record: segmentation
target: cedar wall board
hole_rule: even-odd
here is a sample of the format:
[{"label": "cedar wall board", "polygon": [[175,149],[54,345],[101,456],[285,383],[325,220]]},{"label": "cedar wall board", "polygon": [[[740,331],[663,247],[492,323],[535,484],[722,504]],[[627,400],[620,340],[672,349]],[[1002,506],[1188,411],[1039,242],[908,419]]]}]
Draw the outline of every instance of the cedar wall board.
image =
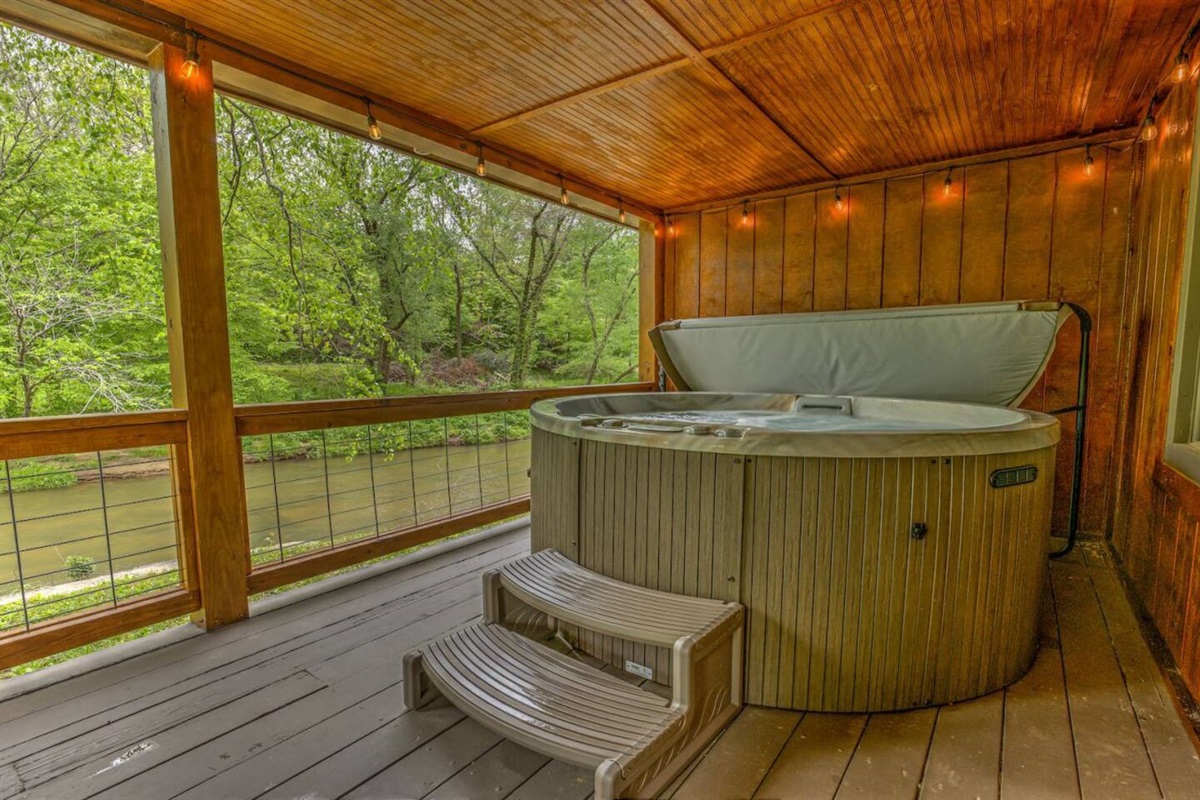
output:
[{"label": "cedar wall board", "polygon": [[[949,194],[944,188],[947,171],[842,187],[843,210],[836,208],[834,188],[751,202],[744,220],[741,207],[674,215],[666,244],[665,314],[669,318],[871,308],[1016,299],[1065,299],[1085,306],[1095,320],[1081,524],[1085,532],[1107,531],[1118,403],[1119,359],[1134,171],[1134,151],[1118,145],[1092,147],[1093,172],[1086,174],[1084,148],[952,168]],[[1050,410],[1074,404],[1077,381],[1078,332],[1074,322],[1068,321],[1045,377],[1025,402],[1028,408]],[[1064,416],[1064,443],[1059,452],[1054,527],[1065,530],[1073,452],[1073,417]]]},{"label": "cedar wall board", "polygon": [[1173,655],[1192,694],[1200,697],[1200,488],[1162,463],[1171,385],[1171,368],[1179,306],[1195,112],[1195,86],[1190,82],[1172,92],[1156,116],[1161,134],[1150,146],[1140,149],[1127,291],[1125,337],[1118,351],[1119,369],[1129,376],[1118,415],[1120,461],[1115,464],[1113,482],[1120,487],[1114,509],[1113,545],[1132,584]]}]

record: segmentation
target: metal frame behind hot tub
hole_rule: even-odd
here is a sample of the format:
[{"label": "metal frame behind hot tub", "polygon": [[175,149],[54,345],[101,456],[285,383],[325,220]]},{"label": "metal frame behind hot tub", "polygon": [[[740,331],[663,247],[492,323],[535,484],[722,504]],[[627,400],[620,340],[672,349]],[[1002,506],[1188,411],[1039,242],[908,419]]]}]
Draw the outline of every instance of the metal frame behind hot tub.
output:
[{"label": "metal frame behind hot tub", "polygon": [[1060,558],[1071,552],[1077,542],[1085,442],[1090,342],[1092,323],[1091,317],[1083,307],[1075,303],[1063,301],[1063,305],[1070,309],[1077,318],[1080,330],[1080,345],[1076,401],[1074,405],[1046,412],[1058,416],[1071,413],[1075,413],[1075,448],[1073,461],[1072,480],[1068,518],[1068,534],[1066,544],[1060,549],[1049,553],[1051,558]]}]

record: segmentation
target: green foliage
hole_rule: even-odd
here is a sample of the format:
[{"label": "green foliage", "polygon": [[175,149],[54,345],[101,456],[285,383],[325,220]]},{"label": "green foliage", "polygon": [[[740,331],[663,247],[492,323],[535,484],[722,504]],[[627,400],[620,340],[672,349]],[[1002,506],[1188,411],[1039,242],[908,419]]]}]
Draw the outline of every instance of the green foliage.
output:
[{"label": "green foliage", "polygon": [[140,70],[0,24],[0,234],[0,411],[5,417],[159,407],[167,404],[166,359],[153,157],[146,78]]},{"label": "green foliage", "polygon": [[8,462],[7,479],[0,483],[0,493],[6,493],[11,485],[13,492],[60,488],[74,485],[77,481],[77,474],[70,466],[59,460],[14,460]]},{"label": "green foliage", "polygon": [[[632,231],[405,156],[399,152],[226,97],[219,97],[217,118],[232,369],[237,403],[376,396],[385,392],[499,389],[536,383],[607,381],[630,376],[637,362],[636,311],[637,235]],[[148,80],[143,70],[0,24],[0,417],[166,407],[170,402]]]},{"label": "green foliage", "polygon": [[87,556],[79,555],[71,555],[65,558],[65,564],[67,575],[74,580],[83,580],[92,576],[95,570],[95,559]]}]

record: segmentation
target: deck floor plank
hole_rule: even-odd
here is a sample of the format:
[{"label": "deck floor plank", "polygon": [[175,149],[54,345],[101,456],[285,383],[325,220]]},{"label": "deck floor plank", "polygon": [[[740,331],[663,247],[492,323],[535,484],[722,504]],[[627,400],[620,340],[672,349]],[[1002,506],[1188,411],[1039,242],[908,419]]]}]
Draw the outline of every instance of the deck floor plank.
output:
[{"label": "deck floor plank", "polygon": [[1081,562],[1056,564],[1052,572],[1055,601],[1071,615],[1069,622],[1060,615],[1060,633],[1072,730],[1075,742],[1082,800],[1157,800],[1161,795],[1117,656],[1110,639],[1086,566]]},{"label": "deck floor plank", "polygon": [[[32,734],[27,717],[37,714],[37,722],[50,726],[116,706],[129,696],[128,688],[142,690],[160,675],[167,679],[182,674],[198,674],[203,668],[230,664],[243,655],[264,650],[270,645],[296,638],[298,630],[315,631],[396,602],[415,598],[420,592],[451,577],[487,568],[480,565],[502,562],[528,549],[528,534],[515,531],[457,551],[403,566],[405,581],[395,581],[392,574],[384,574],[254,616],[236,626],[227,626],[30,692],[13,695],[26,681],[0,681],[0,701],[6,710],[0,726],[0,742],[7,742],[7,734],[16,728],[27,737]],[[161,672],[174,665],[175,672]]]},{"label": "deck floor plank", "polygon": [[26,786],[33,786],[22,795],[27,800],[57,800],[68,797],[92,797],[109,790],[114,798],[129,798],[120,784],[159,765],[167,764],[177,755],[252,723],[275,710],[325,690],[324,684],[302,671],[286,678],[222,706],[200,714],[180,724],[130,744],[126,733],[113,740],[114,748],[96,757],[85,760],[73,769],[50,780],[39,780],[40,776],[22,776]]},{"label": "deck floor plank", "polygon": [[[0,797],[197,800],[226,797],[510,797],[516,800],[585,800],[593,790],[592,771],[545,758],[496,735],[441,700],[417,712],[404,711],[399,661],[405,650],[471,620],[479,611],[479,573],[528,549],[528,533],[524,529],[495,536],[281,607],[220,631],[175,642],[24,693],[19,678],[0,689]],[[1050,568],[1053,584],[1041,616],[1041,648],[1031,674],[1001,693],[940,709],[873,715],[810,714],[748,707],[664,794],[678,797],[927,798],[1104,800],[1108,797],[1191,798],[1198,794],[1200,758],[1105,550],[1086,542],[1080,552]]]},{"label": "deck floor plank", "polygon": [[[189,765],[180,770],[180,782],[169,796],[184,800],[205,800],[216,797],[259,796],[296,775],[311,765],[321,762],[386,725],[393,723],[404,713],[402,702],[403,683],[398,683],[273,745],[267,744],[256,749],[253,754],[228,765],[222,757],[206,763],[198,758],[195,763],[209,772],[204,778],[187,788]],[[176,774],[174,768],[168,780]]]},{"label": "deck floor plank", "polygon": [[505,798],[550,762],[549,758],[508,740],[504,740],[428,794],[426,800],[460,800],[464,798]]},{"label": "deck floor plank", "polygon": [[868,721],[868,714],[807,713],[801,720],[775,763],[755,794],[754,798],[804,798],[814,800],[831,800],[835,795]]},{"label": "deck floor plank", "polygon": [[422,798],[453,777],[502,741],[502,737],[471,719],[463,720],[342,796],[350,800],[365,800],[370,798]]},{"label": "deck floor plank", "polygon": [[1119,583],[1111,562],[1102,548],[1088,544],[1083,551],[1104,618],[1115,649],[1150,759],[1164,797],[1168,800],[1191,798],[1200,795],[1200,755],[1179,723],[1175,700],[1142,636],[1137,619]]},{"label": "deck floor plank", "polygon": [[1047,800],[1079,800],[1080,792],[1059,638],[1058,615],[1051,592],[1047,591],[1043,597],[1040,621],[1040,642],[1034,665],[1025,677],[1005,690],[1005,710],[1002,747],[1002,771],[1000,777],[1000,796],[1002,800],[1020,800],[1037,797]]},{"label": "deck floor plank", "polygon": [[802,715],[798,712],[750,706],[745,709],[730,725],[674,795],[677,800],[703,800],[716,797],[749,797],[753,795],[767,774],[794,731]]},{"label": "deck floor plank", "polygon": [[996,800],[998,796],[1005,694],[1001,691],[973,700],[940,708],[920,790],[920,800],[970,798],[977,800]]},{"label": "deck floor plank", "polygon": [[[207,681],[208,674],[183,682],[185,686],[196,685],[184,693],[176,694],[167,688],[148,696],[144,701],[127,705],[138,708],[135,712],[114,718],[110,715],[79,721],[38,740],[57,739],[16,762],[26,786],[31,785],[29,775],[37,775],[39,783],[64,770],[72,761],[104,752],[125,741],[129,745],[183,719],[188,719],[212,707],[235,701],[311,665],[337,657],[350,649],[373,643],[406,626],[405,615],[384,615],[247,668],[223,675],[219,680]],[[465,580],[439,593],[439,602],[423,609],[420,616],[441,617],[447,623],[441,627],[452,627],[451,621],[463,622],[475,615],[477,587]],[[446,608],[437,609],[439,603],[447,603]]]},{"label": "deck floor plank", "polygon": [[857,748],[835,796],[836,800],[910,800],[917,795],[928,753],[938,709],[927,708],[913,711],[871,715]]},{"label": "deck floor plank", "polygon": [[[465,716],[450,704],[440,701],[426,707],[416,714],[404,713],[391,722],[352,742],[319,762],[294,765],[294,776],[257,796],[266,799],[280,800],[305,796],[328,798],[340,797],[413,754],[465,720]],[[201,789],[200,797],[214,797]],[[240,792],[231,796],[243,796]]]},{"label": "deck floor plank", "polygon": [[[158,650],[133,661],[165,662],[161,667],[135,675],[115,687],[97,689],[70,702],[56,704],[42,713],[14,718],[6,712],[0,734],[0,763],[15,761],[149,707],[246,670],[261,670],[268,661],[294,653],[306,646],[322,647],[322,643],[344,633],[353,636],[373,635],[363,625],[393,626],[407,616],[401,609],[413,608],[418,614],[435,595],[446,601],[455,589],[463,599],[478,594],[478,579],[473,573],[521,552],[521,539],[516,539],[506,548],[481,554],[476,558],[444,564],[413,580],[380,585],[382,596],[363,598],[362,607],[335,605],[320,614],[296,618],[290,623],[259,630],[255,619],[177,644],[171,655]],[[215,650],[203,646],[210,635],[223,637],[226,645]],[[55,687],[48,687],[33,694],[58,694]],[[249,627],[238,639],[230,636],[239,627]],[[264,620],[291,607],[262,616]],[[393,597],[398,584],[405,588]],[[8,702],[19,703],[23,697]]]}]

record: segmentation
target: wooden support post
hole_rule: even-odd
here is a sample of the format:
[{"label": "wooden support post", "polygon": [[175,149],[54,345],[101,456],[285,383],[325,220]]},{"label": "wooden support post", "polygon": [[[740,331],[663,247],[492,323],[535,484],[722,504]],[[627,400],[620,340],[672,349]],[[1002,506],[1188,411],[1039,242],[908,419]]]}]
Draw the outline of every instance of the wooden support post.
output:
[{"label": "wooden support post", "polygon": [[162,44],[150,56],[152,106],[173,404],[188,411],[187,469],[177,472],[178,489],[191,495],[191,518],[180,521],[194,531],[196,570],[194,587],[199,589],[202,606],[193,619],[208,630],[248,616],[247,581],[249,562],[247,523],[240,441],[236,435],[232,393],[218,181],[214,97],[211,63],[207,58],[189,79],[183,73],[185,50]]},{"label": "wooden support post", "polygon": [[648,336],[648,330],[663,321],[663,301],[665,258],[665,236],[656,236],[656,220],[642,220],[639,226],[639,363],[639,382],[657,382],[657,360]]}]

